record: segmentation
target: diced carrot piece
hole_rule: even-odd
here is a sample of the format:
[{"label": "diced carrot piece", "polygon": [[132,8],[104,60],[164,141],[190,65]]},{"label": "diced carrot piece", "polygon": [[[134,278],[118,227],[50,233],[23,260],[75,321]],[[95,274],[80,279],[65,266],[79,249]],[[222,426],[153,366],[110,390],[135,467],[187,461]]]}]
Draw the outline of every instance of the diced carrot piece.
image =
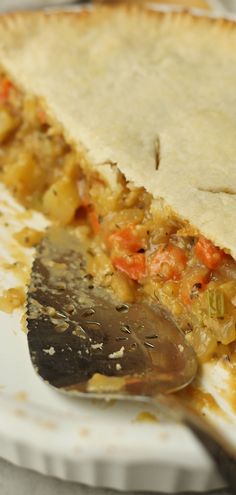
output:
[{"label": "diced carrot piece", "polygon": [[118,256],[112,259],[112,262],[115,268],[125,273],[133,280],[139,280],[145,276],[146,270],[146,264],[145,255],[142,253],[138,253],[128,256]]},{"label": "diced carrot piece", "polygon": [[198,259],[206,266],[210,269],[215,270],[220,267],[220,266],[223,262],[226,256],[224,252],[213,244],[212,242],[205,238],[206,237],[200,236],[195,246],[195,253]]},{"label": "diced carrot piece", "polygon": [[96,212],[93,208],[94,207],[88,206],[87,211],[88,220],[94,234],[98,234],[100,230],[100,225],[98,216]]},{"label": "diced carrot piece", "polygon": [[170,243],[166,246],[162,245],[149,257],[149,271],[151,276],[160,275],[163,279],[167,280],[171,279],[175,280],[179,280],[184,269],[185,269],[187,261],[187,257],[184,250]]},{"label": "diced carrot piece", "polygon": [[10,90],[12,89],[13,85],[11,81],[9,79],[5,78],[0,82],[0,101],[4,101],[8,99],[10,94]]},{"label": "diced carrot piece", "polygon": [[138,252],[142,247],[143,249],[143,241],[134,230],[134,225],[129,225],[128,227],[121,229],[116,230],[116,231],[109,235],[108,239],[107,240],[108,245],[111,249],[114,245],[118,245],[119,247],[132,253]]},{"label": "diced carrot piece", "polygon": [[47,117],[45,112],[43,112],[45,111],[39,108],[37,113],[40,124],[43,125],[47,123]]}]

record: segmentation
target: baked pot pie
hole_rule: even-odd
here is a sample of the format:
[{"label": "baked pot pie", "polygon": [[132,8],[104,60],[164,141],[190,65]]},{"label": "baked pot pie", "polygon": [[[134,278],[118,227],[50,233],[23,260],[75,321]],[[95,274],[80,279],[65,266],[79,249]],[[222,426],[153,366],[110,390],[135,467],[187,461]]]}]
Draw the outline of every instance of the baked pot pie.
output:
[{"label": "baked pot pie", "polygon": [[236,231],[235,226],[236,204],[236,107],[235,92],[236,70],[236,28],[234,22],[194,17],[187,13],[159,13],[140,8],[116,7],[102,7],[79,13],[19,13],[2,16],[0,20],[0,57],[1,65],[0,88],[0,178],[25,207],[39,209],[54,222],[74,229],[89,249],[87,268],[97,283],[106,287],[122,302],[154,300],[168,308],[189,339],[202,362],[221,352],[233,356],[236,343]]}]

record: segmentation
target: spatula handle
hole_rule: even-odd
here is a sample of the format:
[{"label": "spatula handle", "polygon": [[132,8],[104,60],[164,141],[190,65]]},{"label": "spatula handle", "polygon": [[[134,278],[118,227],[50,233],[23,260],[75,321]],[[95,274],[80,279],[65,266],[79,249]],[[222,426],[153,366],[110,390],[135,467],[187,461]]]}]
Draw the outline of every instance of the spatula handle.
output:
[{"label": "spatula handle", "polygon": [[178,396],[172,395],[158,396],[155,401],[156,405],[161,404],[161,410],[163,406],[166,407],[166,413],[170,415],[176,420],[180,421],[190,429],[205,448],[215,462],[221,475],[231,489],[231,492],[236,494],[236,450],[225,437],[211,423],[184,404],[179,400]]},{"label": "spatula handle", "polygon": [[200,441],[214,460],[218,468],[220,473],[231,489],[232,493],[236,493],[236,452],[228,443],[226,439],[217,432],[215,430],[211,425],[209,425],[198,418],[189,417],[189,413],[187,413],[184,419],[184,422],[191,430]]}]

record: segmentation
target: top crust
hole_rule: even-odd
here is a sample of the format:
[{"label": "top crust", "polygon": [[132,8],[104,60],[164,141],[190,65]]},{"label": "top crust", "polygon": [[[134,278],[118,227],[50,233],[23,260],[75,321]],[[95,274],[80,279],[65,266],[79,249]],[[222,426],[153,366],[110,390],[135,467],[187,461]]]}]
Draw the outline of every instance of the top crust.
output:
[{"label": "top crust", "polygon": [[[28,13],[0,16],[0,58],[2,66],[27,91],[43,98],[53,118],[62,125],[67,138],[83,152],[90,163],[106,176],[108,169],[104,164],[114,162],[130,181],[139,186],[143,186],[155,197],[161,196],[180,217],[188,221],[217,245],[227,250],[236,258],[236,98],[235,94],[236,72],[236,28],[233,22],[193,17],[189,14],[177,13],[163,14],[139,8],[104,8],[79,13],[67,14]],[[155,166],[157,143],[159,143],[159,167]]]}]

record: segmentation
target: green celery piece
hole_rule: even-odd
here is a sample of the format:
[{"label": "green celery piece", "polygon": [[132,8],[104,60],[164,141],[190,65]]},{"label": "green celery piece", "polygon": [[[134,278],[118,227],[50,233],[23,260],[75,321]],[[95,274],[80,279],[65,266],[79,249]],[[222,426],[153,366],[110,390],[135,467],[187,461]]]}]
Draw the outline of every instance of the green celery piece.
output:
[{"label": "green celery piece", "polygon": [[208,312],[210,317],[215,318],[223,318],[225,314],[225,301],[223,292],[217,289],[208,289],[207,292]]}]

